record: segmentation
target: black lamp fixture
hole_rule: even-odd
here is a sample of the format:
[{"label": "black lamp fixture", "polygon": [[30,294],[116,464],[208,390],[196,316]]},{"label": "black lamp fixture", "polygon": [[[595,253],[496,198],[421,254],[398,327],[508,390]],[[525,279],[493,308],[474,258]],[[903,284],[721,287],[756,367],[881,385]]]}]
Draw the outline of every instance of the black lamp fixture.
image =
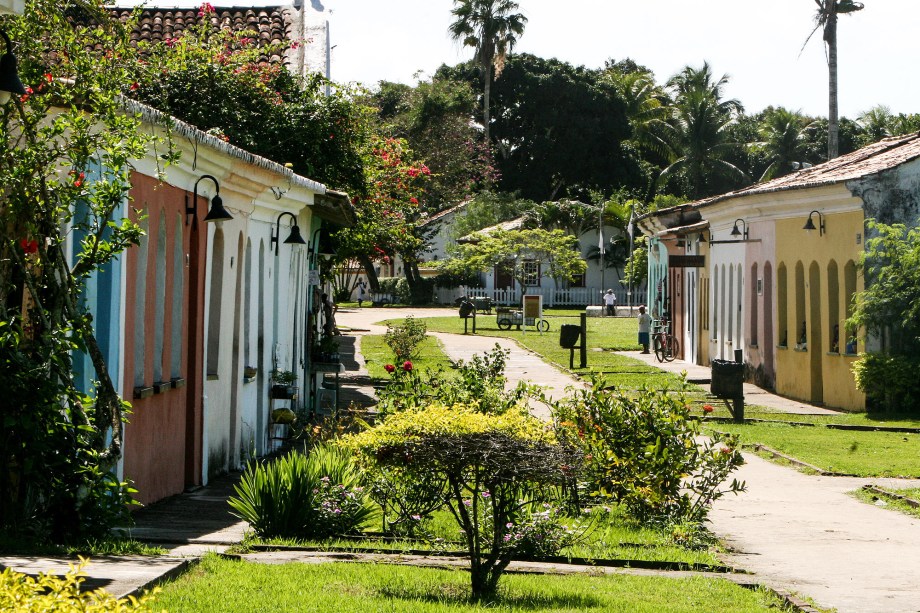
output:
[{"label": "black lamp fixture", "polygon": [[9,100],[12,94],[25,95],[26,91],[18,75],[18,61],[16,57],[12,52],[12,44],[6,32],[0,29],[0,37],[2,37],[6,45],[6,51],[0,58],[0,104],[6,104]]},{"label": "black lamp fixture", "polygon": [[275,255],[278,255],[280,235],[280,220],[286,215],[291,217],[293,224],[289,236],[284,240],[284,244],[294,244],[307,245],[300,232],[296,217],[293,213],[287,212],[281,212],[276,221],[275,228],[272,232],[270,239],[270,249],[273,244],[275,251]]},{"label": "black lamp fixture", "polygon": [[[813,230],[818,229],[819,231],[819,236],[822,236],[825,232],[825,223],[822,215],[818,210],[814,210],[809,213],[807,221],[803,229],[809,232]],[[816,229],[816,227],[813,221],[813,215],[818,214],[819,223]]]},{"label": "black lamp fixture", "polygon": [[315,230],[312,236],[310,247],[311,254],[315,257],[314,261],[321,259],[325,261],[331,260],[337,254],[333,246],[332,247],[328,232],[322,231],[326,228],[320,227]]},{"label": "black lamp fixture", "polygon": [[[707,239],[706,235],[709,230],[703,229],[698,233],[696,242],[697,244],[706,243],[710,241]],[[711,232],[710,234],[710,240],[711,238]]]},{"label": "black lamp fixture", "polygon": [[[742,240],[747,240],[749,233],[746,223],[743,219],[740,218],[735,220],[733,228],[729,234],[733,237],[741,237]],[[739,221],[742,227],[739,230]]]},{"label": "black lamp fixture", "polygon": [[220,187],[216,178],[206,174],[199,178],[194,185],[192,205],[188,205],[187,194],[186,197],[186,226],[189,222],[188,216],[197,217],[197,192],[200,181],[204,179],[209,179],[214,182],[217,191],[215,195],[211,200],[209,209],[204,221],[208,222],[215,221],[222,221],[234,218],[224,207],[219,192]]}]

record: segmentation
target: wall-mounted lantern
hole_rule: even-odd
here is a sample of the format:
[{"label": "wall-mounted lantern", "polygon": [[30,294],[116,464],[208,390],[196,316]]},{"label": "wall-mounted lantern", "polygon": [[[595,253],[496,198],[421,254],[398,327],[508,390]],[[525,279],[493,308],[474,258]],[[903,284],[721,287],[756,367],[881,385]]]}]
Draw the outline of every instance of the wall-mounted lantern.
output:
[{"label": "wall-mounted lantern", "polygon": [[189,216],[197,218],[197,192],[200,181],[204,179],[210,179],[214,183],[217,190],[215,196],[211,199],[209,209],[204,221],[208,222],[215,221],[222,221],[234,218],[224,207],[222,203],[222,199],[219,194],[220,187],[216,178],[206,174],[201,177],[195,182],[193,192],[193,199],[191,205],[188,204],[187,194],[186,197],[186,226],[189,222]]},{"label": "wall-mounted lantern", "polygon": [[293,244],[306,245],[307,243],[303,238],[300,232],[296,217],[293,213],[287,212],[281,212],[278,217],[270,238],[270,249],[273,245],[275,250],[275,255],[278,255],[280,236],[280,220],[286,215],[291,217],[293,224],[289,236],[284,240],[284,244]]},{"label": "wall-mounted lantern", "polygon": [[[742,240],[747,240],[749,233],[746,223],[743,219],[740,218],[735,220],[733,227],[730,233],[731,236],[736,238],[741,237]],[[739,228],[739,223],[741,224],[741,228]]]},{"label": "wall-mounted lantern", "polygon": [[12,94],[25,95],[26,91],[22,83],[18,74],[18,61],[12,50],[11,42],[6,32],[0,29],[0,36],[5,41],[6,47],[6,51],[0,58],[0,104],[6,104],[9,100]]},{"label": "wall-mounted lantern", "polygon": [[[818,210],[814,210],[809,213],[807,221],[803,229],[809,232],[818,229],[820,237],[825,233],[825,223],[822,215]],[[819,223],[816,229],[816,227],[813,221],[813,216],[817,213]]]}]

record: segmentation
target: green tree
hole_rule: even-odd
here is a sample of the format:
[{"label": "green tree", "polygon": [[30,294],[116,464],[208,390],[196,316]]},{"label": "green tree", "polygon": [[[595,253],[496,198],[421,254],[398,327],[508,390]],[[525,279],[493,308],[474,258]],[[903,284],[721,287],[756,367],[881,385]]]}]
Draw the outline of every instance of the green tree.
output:
[{"label": "green tree", "polygon": [[826,49],[829,77],[828,145],[827,154],[828,159],[833,159],[839,155],[838,141],[838,64],[837,31],[838,15],[851,13],[864,9],[863,3],[852,0],[814,0],[818,7],[814,18],[815,27],[804,44],[821,28]]},{"label": "green tree", "polygon": [[812,123],[801,114],[780,107],[766,110],[758,128],[759,141],[750,144],[751,148],[762,155],[768,165],[761,175],[759,180],[764,181],[787,174],[795,168],[794,164],[805,161]]},{"label": "green tree", "polygon": [[[601,72],[573,66],[555,59],[548,60],[527,54],[516,54],[508,57],[502,79],[495,83],[492,92],[495,111],[492,128],[496,166],[500,176],[498,186],[502,191],[519,193],[523,197],[538,201],[566,198],[588,201],[592,190],[610,194],[622,187],[635,191],[643,189],[645,183],[636,152],[628,143],[631,132],[623,101],[614,85],[601,77]],[[458,79],[471,78],[468,64],[451,68],[441,67],[439,74]]]},{"label": "green tree", "polygon": [[[83,298],[88,280],[142,236],[138,225],[118,213],[129,193],[132,161],[145,157],[152,140],[139,117],[118,95],[130,84],[138,63],[122,26],[109,20],[101,2],[30,0],[22,17],[3,17],[3,28],[15,42],[26,94],[0,107],[0,148],[0,182],[5,187],[0,210],[0,381],[5,396],[0,408],[3,427],[0,454],[0,525],[5,533],[29,532],[40,538],[64,539],[106,533],[114,521],[124,521],[130,490],[113,475],[121,453],[123,422],[128,407],[116,390]],[[80,390],[74,377],[72,351],[82,349],[92,362],[93,389]],[[87,15],[98,24],[84,28]]]},{"label": "green tree", "polygon": [[508,545],[513,526],[527,518],[527,509],[534,504],[557,499],[562,485],[569,483],[581,460],[571,446],[559,445],[545,423],[529,414],[525,408],[515,407],[499,415],[485,414],[465,405],[446,406],[432,402],[419,410],[408,410],[394,413],[378,426],[345,440],[345,444],[356,451],[370,469],[393,468],[405,470],[415,481],[445,483],[447,507],[462,532],[470,559],[472,596],[477,599],[493,598],[502,575],[515,554],[515,549]]},{"label": "green tree", "polygon": [[724,191],[724,183],[720,184],[717,179],[727,179],[732,187],[736,187],[749,180],[743,171],[726,159],[733,145],[727,138],[730,127],[743,108],[738,100],[723,98],[723,90],[728,81],[728,76],[714,78],[709,64],[704,62],[700,69],[688,66],[668,81],[668,87],[672,92],[674,103],[670,120],[658,124],[670,149],[670,165],[663,170],[659,177],[659,184],[663,185],[673,176],[678,175],[687,187],[688,193],[693,199]]},{"label": "green tree", "polygon": [[866,393],[869,410],[907,411],[916,413],[920,382],[920,304],[917,298],[920,294],[920,227],[907,228],[904,224],[887,225],[870,219],[867,230],[873,236],[867,240],[860,264],[865,281],[865,290],[855,295],[852,314],[847,323],[847,339],[854,337],[860,328],[878,340],[882,351],[863,354],[854,366],[857,387]]},{"label": "green tree", "polygon": [[527,19],[523,14],[516,12],[520,6],[512,0],[454,0],[455,5],[451,12],[455,19],[448,29],[451,37],[464,45],[475,49],[475,62],[481,68],[483,84],[483,119],[484,139],[487,146],[491,147],[491,89],[493,77],[493,66],[496,79],[502,74],[506,59],[524,30]]},{"label": "green tree", "polygon": [[532,276],[537,265],[557,282],[565,280],[572,281],[576,275],[585,273],[586,265],[578,250],[575,237],[562,230],[525,229],[509,231],[499,230],[489,234],[479,233],[468,242],[459,244],[451,257],[441,262],[439,268],[444,272],[459,276],[490,270],[497,268],[512,276],[524,293],[533,280]]},{"label": "green tree", "polygon": [[521,216],[537,205],[533,201],[516,197],[514,194],[499,192],[483,191],[472,197],[457,216],[450,230],[450,237],[456,240],[477,231]]},{"label": "green tree", "polygon": [[479,132],[469,121],[476,107],[476,96],[468,83],[446,79],[436,78],[419,82],[415,87],[381,81],[379,90],[372,95],[371,103],[379,109],[378,115],[382,130],[392,136],[405,139],[419,158],[424,159],[431,171],[431,178],[426,186],[422,206],[424,211],[432,214],[469,198],[474,192],[491,187],[496,178],[489,149],[481,140]]},{"label": "green tree", "polygon": [[251,152],[282,164],[290,164],[295,172],[357,196],[367,190],[364,166],[372,134],[372,109],[356,102],[357,91],[326,82],[319,74],[304,78],[293,74],[283,65],[266,63],[261,60],[267,52],[282,50],[276,46],[259,47],[255,32],[234,32],[203,21],[184,30],[181,36],[152,44],[139,44],[139,50],[145,58],[129,94],[137,99]]}]

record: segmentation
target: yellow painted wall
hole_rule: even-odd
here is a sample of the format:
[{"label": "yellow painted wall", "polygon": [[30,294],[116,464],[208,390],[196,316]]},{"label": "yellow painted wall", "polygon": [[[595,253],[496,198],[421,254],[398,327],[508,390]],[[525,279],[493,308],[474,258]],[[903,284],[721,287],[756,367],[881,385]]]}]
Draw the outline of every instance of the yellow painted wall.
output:
[{"label": "yellow painted wall", "polygon": [[[820,237],[817,230],[807,234],[802,228],[808,215],[776,221],[776,256],[777,300],[781,300],[782,292],[778,282],[780,264],[786,265],[786,304],[787,322],[778,321],[776,339],[783,339],[784,330],[788,330],[788,347],[777,349],[776,364],[776,388],[778,393],[794,398],[852,411],[865,409],[865,396],[856,389],[850,366],[855,358],[843,355],[845,346],[846,292],[845,274],[847,261],[856,262],[863,250],[864,236],[864,217],[862,211],[825,215],[826,232]],[[804,267],[805,314],[809,341],[813,335],[812,325],[820,325],[821,347],[813,347],[811,342],[805,351],[794,349],[801,322],[796,321],[796,264],[800,261]],[[838,283],[837,299],[838,315],[834,320],[840,327],[840,353],[830,353],[833,324],[829,297],[828,268],[832,260],[836,262]],[[817,263],[819,270],[818,310],[820,314],[820,322],[812,321],[813,298],[809,271],[812,263]],[[863,290],[863,281],[861,275],[856,276],[856,292]],[[779,319],[781,309],[777,307],[775,315]],[[815,394],[815,386],[819,384],[819,392]]]}]

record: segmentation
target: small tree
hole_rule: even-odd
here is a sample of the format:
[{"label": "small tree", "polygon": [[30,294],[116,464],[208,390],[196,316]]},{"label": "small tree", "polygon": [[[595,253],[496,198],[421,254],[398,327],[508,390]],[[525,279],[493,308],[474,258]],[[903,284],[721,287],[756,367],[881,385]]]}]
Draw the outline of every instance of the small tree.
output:
[{"label": "small tree", "polygon": [[726,493],[744,491],[744,483],[733,479],[727,487],[722,485],[732,472],[743,463],[736,439],[730,435],[716,436],[702,443],[697,440],[700,434],[699,421],[691,417],[689,405],[684,393],[644,390],[634,395],[627,395],[608,388],[603,380],[595,380],[590,389],[580,390],[553,407],[559,437],[579,447],[586,456],[585,474],[590,494],[609,497],[623,504],[632,516],[642,520],[655,519],[701,522],[705,519],[712,502]]},{"label": "small tree", "polygon": [[[0,107],[0,185],[4,185],[0,211],[0,387],[5,391],[0,413],[4,425],[0,446],[0,522],[3,531],[28,530],[57,539],[104,532],[127,512],[123,504],[130,498],[127,484],[117,482],[113,471],[121,455],[122,425],[127,407],[115,387],[94,329],[93,319],[83,300],[88,279],[141,237],[141,229],[120,210],[130,191],[131,160],[144,158],[152,139],[141,127],[140,117],[128,109],[118,93],[129,88],[137,63],[122,26],[109,20],[100,3],[32,0],[21,18],[4,18],[3,27],[15,42],[26,94]],[[73,350],[82,349],[92,361],[93,389],[81,390],[74,378]],[[93,13],[100,25],[79,26],[87,12]]]},{"label": "small tree", "polygon": [[449,407],[435,404],[423,409],[395,413],[379,426],[346,440],[346,444],[360,452],[366,463],[387,467],[398,467],[433,481],[446,483],[448,508],[464,534],[470,559],[472,594],[478,599],[494,596],[500,577],[514,556],[514,549],[508,546],[513,526],[526,516],[526,511],[533,503],[548,500],[554,495],[554,487],[568,482],[579,460],[576,452],[570,447],[560,444],[543,422],[531,416],[523,409],[508,411],[501,415],[487,415],[462,405]]},{"label": "small tree", "polygon": [[550,277],[556,281],[573,280],[576,275],[584,273],[587,266],[578,249],[575,237],[561,230],[526,229],[507,231],[500,230],[490,234],[476,234],[471,242],[458,245],[454,255],[440,264],[441,271],[459,275],[475,273],[496,268],[510,274],[522,289],[522,295],[532,279],[535,264],[545,267]]},{"label": "small tree", "polygon": [[869,407],[887,410],[915,408],[920,388],[916,374],[920,372],[920,359],[916,358],[920,350],[920,288],[920,227],[909,229],[903,224],[888,225],[869,220],[868,229],[876,235],[867,241],[860,263],[865,280],[865,290],[854,297],[853,314],[847,322],[847,336],[848,340],[860,328],[884,341],[882,354],[865,354],[854,366],[857,386],[876,404]]}]

